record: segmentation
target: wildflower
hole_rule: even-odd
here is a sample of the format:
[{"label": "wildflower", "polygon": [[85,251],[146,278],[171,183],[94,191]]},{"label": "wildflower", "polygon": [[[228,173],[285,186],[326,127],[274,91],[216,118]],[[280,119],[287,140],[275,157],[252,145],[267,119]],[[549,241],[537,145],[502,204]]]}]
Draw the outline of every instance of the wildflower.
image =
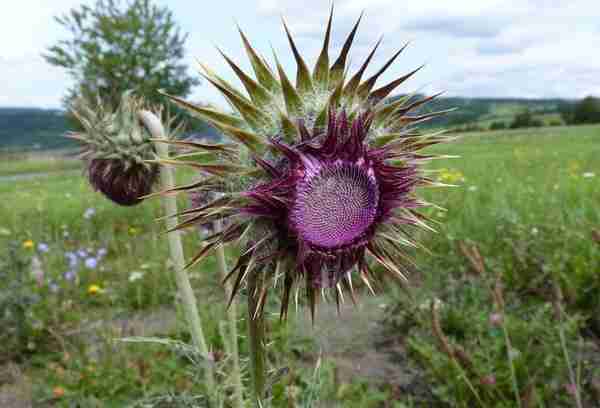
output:
[{"label": "wildflower", "polygon": [[476,186],[472,185],[474,186],[469,186],[468,191],[473,192],[477,191],[478,190],[477,186]]},{"label": "wildflower", "polygon": [[83,258],[87,257],[88,254],[86,250],[85,249],[81,249],[79,250],[78,250],[76,254],[81,258]]},{"label": "wildflower", "polygon": [[441,168],[440,171],[438,178],[441,182],[448,183],[455,183],[460,181],[464,181],[464,177],[463,173],[458,170],[449,169]]},{"label": "wildflower", "polygon": [[481,378],[481,384],[485,385],[492,386],[496,384],[496,379],[494,375],[489,374]]},{"label": "wildflower", "polygon": [[145,160],[154,159],[155,150],[149,134],[144,127],[140,125],[137,115],[137,111],[140,107],[140,103],[132,98],[129,93],[125,93],[117,110],[113,112],[106,110],[101,106],[96,110],[89,108],[89,103],[81,99],[74,104],[72,110],[86,131],[79,133],[74,133],[69,136],[85,145],[81,156],[86,162],[88,180],[95,190],[99,191],[112,201],[120,205],[129,206],[139,204],[142,197],[149,194],[158,177],[158,166]]},{"label": "wildflower", "polygon": [[101,286],[94,284],[88,286],[87,293],[91,295],[95,295],[102,292]]},{"label": "wildflower", "polygon": [[69,265],[71,268],[75,268],[78,264],[79,259],[78,258],[76,254],[72,252],[67,252],[66,251],[65,256],[68,260]]},{"label": "wildflower", "polygon": [[11,231],[9,229],[2,227],[0,227],[0,236],[9,236],[11,235]]},{"label": "wildflower", "polygon": [[536,236],[537,234],[538,236],[539,230],[535,227],[533,227],[531,230],[532,235]]},{"label": "wildflower", "polygon": [[63,276],[65,280],[69,281],[73,281],[76,277],[76,272],[73,270],[68,270],[70,271],[65,272]]},{"label": "wildflower", "polygon": [[26,240],[25,240],[22,245],[24,249],[30,249],[34,247],[34,242],[30,239]]},{"label": "wildflower", "polygon": [[502,314],[498,313],[492,313],[489,318],[489,323],[494,327],[501,327],[503,323],[503,318]]},{"label": "wildflower", "polygon": [[60,289],[59,285],[53,282],[50,282],[48,285],[48,287],[51,293],[58,293],[58,292]]},{"label": "wildflower", "polygon": [[96,211],[94,208],[87,208],[84,213],[83,217],[86,219],[90,219],[95,215]]},{"label": "wildflower", "polygon": [[128,231],[130,235],[136,235],[138,232],[137,228],[132,226],[128,228]]},{"label": "wildflower", "polygon": [[53,396],[56,398],[61,398],[65,395],[65,391],[63,387],[58,386],[54,388],[53,389]]},{"label": "wildflower", "polygon": [[582,177],[585,178],[591,178],[595,177],[595,173],[591,172],[586,172],[582,174]]},{"label": "wildflower", "polygon": [[45,273],[43,269],[42,264],[40,260],[37,255],[36,255],[32,257],[31,262],[31,269],[30,274],[33,279],[41,286],[44,280],[44,275]]},{"label": "wildflower", "polygon": [[[283,284],[280,316],[285,319],[293,289],[302,279],[312,314],[320,291],[332,288],[336,301],[341,301],[344,288],[352,293],[352,272],[356,271],[369,288],[371,280],[378,278],[369,262],[378,262],[387,274],[405,280],[405,266],[399,263],[405,246],[413,246],[411,227],[429,228],[425,217],[418,210],[427,205],[416,197],[416,187],[440,184],[422,174],[421,164],[433,156],[420,154],[422,148],[447,141],[439,133],[424,135],[415,131],[414,125],[445,113],[435,112],[418,115],[411,113],[437,96],[420,99],[403,98],[388,104],[386,99],[394,89],[415,73],[418,69],[380,88],[374,88],[377,80],[399,54],[401,49],[374,75],[363,81],[363,75],[373,56],[374,50],[355,75],[346,77],[348,55],[358,27],[357,23],[333,65],[329,64],[330,17],[323,47],[314,71],[310,72],[287,27],[285,29],[297,63],[297,85],[293,85],[276,59],[277,77],[255,52],[244,34],[240,32],[257,80],[245,74],[228,56],[222,55],[239,77],[249,94],[249,99],[210,71],[206,71],[207,80],[225,96],[236,111],[234,115],[189,103],[176,97],[169,98],[217,127],[238,144],[209,145],[193,142],[171,142],[192,150],[163,163],[182,164],[194,151],[207,152],[216,161],[193,165],[210,176],[177,191],[208,191],[220,194],[211,201],[186,211],[190,218],[183,221],[177,229],[219,221],[228,223],[225,229],[206,238],[203,247],[189,265],[196,265],[214,248],[236,241],[242,244],[242,253],[228,278],[233,280],[233,297],[245,281],[256,300],[254,316],[260,315],[273,280],[280,278]],[[463,179],[462,173],[455,172],[456,177]]]},{"label": "wildflower", "polygon": [[100,258],[102,258],[107,255],[108,252],[106,248],[100,248],[97,253],[97,257]]},{"label": "wildflower", "polygon": [[86,268],[90,269],[94,269],[97,267],[98,261],[96,258],[90,257],[86,259],[84,263]]},{"label": "wildflower", "polygon": [[39,243],[38,246],[38,251],[43,253],[47,253],[49,250],[49,246],[45,243]]},{"label": "wildflower", "polygon": [[138,271],[134,271],[130,274],[129,279],[130,282],[134,282],[143,278],[144,274],[143,272]]},{"label": "wildflower", "polygon": [[577,385],[572,383],[567,383],[569,384],[565,384],[564,387],[567,393],[572,396],[576,396],[578,392]]}]

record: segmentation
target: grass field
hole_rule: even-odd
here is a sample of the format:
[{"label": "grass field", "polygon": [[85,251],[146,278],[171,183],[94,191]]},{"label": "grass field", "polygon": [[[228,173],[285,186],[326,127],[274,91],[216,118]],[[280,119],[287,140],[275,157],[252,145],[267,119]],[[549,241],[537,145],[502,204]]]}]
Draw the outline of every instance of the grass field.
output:
[{"label": "grass field", "polygon": [[[576,394],[587,404],[594,404],[594,389],[600,394],[600,360],[594,357],[600,336],[600,242],[600,190],[600,126],[583,126],[466,134],[452,144],[435,147],[435,151],[461,157],[435,161],[428,168],[437,179],[457,187],[422,191],[426,199],[447,209],[430,208],[425,212],[437,222],[438,234],[422,234],[421,240],[432,252],[415,252],[417,263],[411,295],[392,287],[372,307],[347,313],[376,313],[393,334],[386,336],[403,351],[392,360],[417,371],[414,382],[404,386],[389,378],[381,383],[357,376],[340,383],[336,359],[326,360],[317,381],[312,381],[319,340],[293,318],[287,327],[272,319],[272,366],[293,366],[292,374],[273,388],[273,406],[286,406],[294,399],[302,407],[302,398],[318,386],[323,406],[363,407],[474,406],[520,406],[573,406]],[[33,399],[43,406],[123,406],[128,401],[157,394],[202,392],[202,385],[187,374],[191,364],[160,346],[118,345],[110,339],[130,334],[163,335],[188,340],[183,324],[167,316],[177,316],[175,289],[160,224],[154,221],[162,214],[157,200],[132,208],[117,208],[92,191],[79,173],[61,171],[77,168],[78,163],[49,160],[7,160],[0,163],[0,245],[5,274],[22,283],[16,291],[7,277],[0,277],[0,292],[13,294],[1,300],[15,305],[22,318],[10,320],[16,326],[0,339],[11,344],[0,363],[15,362],[31,386]],[[224,316],[223,296],[211,258],[192,271],[193,284],[202,301],[201,310],[214,351],[223,352],[223,341],[219,334],[219,316]],[[501,280],[507,309],[493,309],[497,301],[486,288]],[[441,330],[431,330],[432,317],[427,306],[432,299],[444,305],[440,310]],[[28,172],[52,174],[30,180],[2,181],[1,176]],[[486,329],[489,316],[495,313],[504,315],[502,331]],[[158,321],[138,329],[125,326],[141,315]],[[195,231],[183,235],[188,256],[198,243]],[[469,354],[470,365],[445,349],[444,342]],[[555,284],[563,297],[555,302],[548,292]],[[559,320],[550,312],[560,306],[565,310]],[[541,371],[533,371],[532,364],[547,367]],[[243,337],[240,341],[242,356],[246,349]],[[277,312],[277,300],[270,307]],[[545,341],[530,343],[534,337]]]}]

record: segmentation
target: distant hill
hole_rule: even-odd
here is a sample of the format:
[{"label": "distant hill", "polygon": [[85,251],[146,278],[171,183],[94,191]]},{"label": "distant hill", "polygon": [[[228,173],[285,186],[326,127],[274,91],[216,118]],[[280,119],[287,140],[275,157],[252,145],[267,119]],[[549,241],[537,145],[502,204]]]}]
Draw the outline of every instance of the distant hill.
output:
[{"label": "distant hill", "polygon": [[[556,124],[561,121],[560,112],[564,106],[572,105],[575,101],[559,99],[477,98],[451,97],[442,97],[420,109],[417,113],[423,113],[457,107],[456,111],[430,122],[428,126],[441,126],[458,128],[466,126],[476,126],[486,129],[494,122],[502,122],[508,125],[517,113],[528,109],[538,118],[546,124]],[[0,151],[7,150],[42,150],[75,147],[76,143],[61,136],[65,134],[69,127],[63,111],[55,109],[17,108],[0,108]],[[190,133],[202,135],[210,139],[218,140],[219,136],[216,130],[199,121],[194,121]],[[419,94],[411,97],[420,98]],[[394,97],[390,102],[398,98]]]},{"label": "distant hill", "polygon": [[[43,150],[74,148],[79,144],[73,140],[63,137],[71,128],[63,111],[56,109],[24,108],[0,108],[0,151]],[[190,132],[208,139],[219,140],[219,133],[213,128],[202,122],[194,120]]]},{"label": "distant hill", "polygon": [[[528,110],[545,124],[555,124],[562,121],[559,113],[567,106],[573,105],[576,101],[563,99],[531,99],[509,98],[476,98],[454,97],[441,97],[424,106],[417,112],[419,114],[447,109],[456,108],[454,112],[428,122],[428,126],[460,127],[469,126],[477,126],[487,129],[493,122],[501,122],[508,125],[518,113]],[[410,100],[422,99],[422,95],[413,95]],[[393,101],[403,96],[398,96],[391,99]]]},{"label": "distant hill", "polygon": [[0,108],[0,150],[16,150],[25,149],[29,150],[38,149],[50,149],[63,148],[74,146],[75,142],[60,136],[65,133],[68,127],[66,119],[62,111],[54,109],[22,108]]}]

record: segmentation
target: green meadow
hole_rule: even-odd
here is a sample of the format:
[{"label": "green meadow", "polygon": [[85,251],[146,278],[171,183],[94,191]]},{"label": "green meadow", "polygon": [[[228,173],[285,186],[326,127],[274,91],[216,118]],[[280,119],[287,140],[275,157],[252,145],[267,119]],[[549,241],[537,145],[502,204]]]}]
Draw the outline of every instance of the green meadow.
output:
[{"label": "green meadow", "polygon": [[[463,134],[450,144],[436,146],[429,151],[460,157],[432,161],[427,167],[432,177],[453,187],[422,189],[423,198],[439,206],[424,209],[436,231],[417,234],[425,249],[407,252],[415,261],[407,288],[388,281],[375,298],[357,282],[363,307],[343,307],[347,336],[336,336],[327,324],[336,325],[335,306],[322,304],[314,325],[306,321],[304,309],[291,314],[289,323],[279,322],[276,295],[270,300],[270,366],[285,373],[272,379],[272,406],[373,407],[549,407],[596,406],[600,401],[600,126],[580,126]],[[35,406],[119,407],[146,398],[170,394],[193,396],[204,392],[190,361],[160,345],[124,344],[117,339],[129,336],[165,337],[189,341],[180,310],[166,241],[159,218],[162,214],[158,198],[132,208],[118,208],[91,190],[77,161],[49,157],[7,157],[0,164],[0,304],[6,309],[0,341],[9,346],[0,351],[0,367],[11,367],[19,381],[0,383],[0,396],[30,394]],[[219,324],[225,317],[225,299],[211,258],[190,271],[211,346],[216,356],[227,355]],[[200,243],[197,230],[183,233],[186,255],[191,256]],[[370,372],[351,363],[363,359],[373,366]],[[179,173],[181,183],[193,177],[192,172]],[[246,354],[246,339],[240,338],[241,356]],[[240,333],[245,331],[244,313],[240,313]],[[318,395],[319,402],[310,402],[309,395]],[[188,203],[180,197],[181,209]]]}]

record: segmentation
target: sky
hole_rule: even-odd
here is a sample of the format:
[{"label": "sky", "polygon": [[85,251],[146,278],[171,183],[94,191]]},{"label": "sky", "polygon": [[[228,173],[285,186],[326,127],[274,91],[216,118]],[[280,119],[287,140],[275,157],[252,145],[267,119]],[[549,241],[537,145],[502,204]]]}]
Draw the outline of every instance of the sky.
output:
[{"label": "sky", "polygon": [[[351,55],[352,67],[357,69],[381,35],[384,39],[374,58],[369,72],[374,72],[397,50],[409,41],[409,46],[380,80],[383,84],[425,63],[425,68],[398,92],[444,92],[448,95],[472,97],[579,98],[592,94],[600,96],[600,3],[596,0],[456,0],[450,1],[428,0],[411,1],[389,0],[335,0],[335,6],[331,59],[335,58],[346,36],[361,12],[365,12]],[[301,51],[311,66],[318,56],[329,11],[329,0],[155,0],[155,3],[169,7],[183,31],[188,33],[185,58],[192,75],[197,75],[197,61],[201,61],[235,83],[235,77],[214,46],[219,46],[245,69],[251,71],[236,28],[236,22],[244,30],[257,50],[271,60],[273,46],[290,77],[295,76],[295,64],[281,25],[282,16],[286,19]],[[53,18],[79,6],[83,0],[18,0],[5,4],[0,19],[0,106],[17,106],[57,108],[71,81],[63,70],[46,63],[41,56],[46,48],[69,36]],[[225,106],[224,99],[205,82],[194,89],[189,99]]]}]

